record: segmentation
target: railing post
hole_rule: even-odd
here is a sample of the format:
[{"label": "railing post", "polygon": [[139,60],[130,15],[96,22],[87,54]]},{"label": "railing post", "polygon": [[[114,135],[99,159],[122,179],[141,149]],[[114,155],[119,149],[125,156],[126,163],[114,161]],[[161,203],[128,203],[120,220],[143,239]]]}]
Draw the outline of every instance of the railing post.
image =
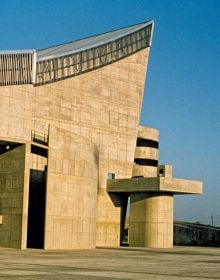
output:
[{"label": "railing post", "polygon": [[34,51],[32,57],[32,84],[35,84],[36,82],[36,51]]}]

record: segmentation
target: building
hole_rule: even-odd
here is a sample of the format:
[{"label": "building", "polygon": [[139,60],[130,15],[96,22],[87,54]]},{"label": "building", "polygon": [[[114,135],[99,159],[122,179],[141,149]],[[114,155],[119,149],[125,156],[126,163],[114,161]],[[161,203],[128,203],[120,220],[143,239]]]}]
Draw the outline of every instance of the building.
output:
[{"label": "building", "polygon": [[173,194],[182,193],[202,193],[202,186],[200,182],[181,180],[172,178],[172,166],[158,166],[159,135],[157,130],[139,125],[146,72],[154,25],[153,20],[103,34],[37,51],[33,50],[23,51],[4,51],[0,53],[0,215],[0,246],[19,248],[72,249],[77,248],[94,248],[98,246],[119,246],[124,223],[128,197],[130,197],[130,246],[161,247],[173,247]]},{"label": "building", "polygon": [[187,246],[191,245],[196,246],[196,245],[201,246],[220,246],[220,227],[219,227],[197,223],[193,223],[180,221],[175,221],[174,224],[174,244],[177,245],[187,245]]}]

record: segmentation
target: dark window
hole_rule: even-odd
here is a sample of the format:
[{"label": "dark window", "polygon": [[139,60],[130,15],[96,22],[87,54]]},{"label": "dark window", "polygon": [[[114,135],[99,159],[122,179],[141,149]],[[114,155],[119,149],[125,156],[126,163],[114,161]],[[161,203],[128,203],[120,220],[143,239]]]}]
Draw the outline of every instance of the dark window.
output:
[{"label": "dark window", "polygon": [[137,138],[136,146],[139,147],[147,147],[154,148],[158,149],[159,147],[159,143],[157,141],[141,138]]},{"label": "dark window", "polygon": [[48,150],[46,148],[38,147],[40,146],[31,145],[31,153],[39,155],[47,158],[48,154]]},{"label": "dark window", "polygon": [[147,166],[151,166],[156,167],[158,166],[158,162],[157,160],[147,159],[135,158],[134,162],[139,165]]},{"label": "dark window", "polygon": [[164,174],[164,169],[159,169],[159,176],[163,176]]}]

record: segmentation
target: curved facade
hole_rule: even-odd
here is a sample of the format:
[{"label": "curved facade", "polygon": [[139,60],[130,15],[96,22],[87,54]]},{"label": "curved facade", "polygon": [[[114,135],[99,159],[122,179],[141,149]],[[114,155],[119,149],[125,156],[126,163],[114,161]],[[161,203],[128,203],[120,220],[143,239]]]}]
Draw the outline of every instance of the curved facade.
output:
[{"label": "curved facade", "polygon": [[139,126],[137,135],[136,148],[135,147],[134,163],[132,175],[134,177],[142,176],[147,177],[153,177],[157,176],[157,171],[159,156],[159,131],[156,129],[148,127]]},{"label": "curved facade", "polygon": [[[159,178],[165,169],[161,166],[158,170],[158,134],[156,130],[139,126],[146,73],[154,23],[150,21],[88,38],[41,50],[15,51],[0,52],[0,246],[19,248],[69,249],[92,248],[98,246],[118,246],[121,242],[124,218],[129,194],[115,193],[107,190],[107,183],[119,180],[130,180],[134,177]],[[135,225],[131,237],[137,239]],[[136,217],[132,214],[134,225]],[[145,244],[152,244],[147,242],[144,235]],[[134,243],[131,239],[131,244],[143,244]],[[142,206],[148,205],[147,201]]]}]

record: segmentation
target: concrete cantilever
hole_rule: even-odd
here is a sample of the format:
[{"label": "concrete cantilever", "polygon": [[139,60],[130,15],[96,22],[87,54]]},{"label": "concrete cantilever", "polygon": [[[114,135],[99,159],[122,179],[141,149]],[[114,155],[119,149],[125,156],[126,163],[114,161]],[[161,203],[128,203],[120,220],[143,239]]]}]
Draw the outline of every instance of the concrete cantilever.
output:
[{"label": "concrete cantilever", "polygon": [[157,177],[151,177],[147,178],[143,177],[143,178],[120,179],[108,180],[107,185],[107,191],[110,193],[129,193],[152,192],[156,192],[161,193],[161,192],[177,194],[202,194],[202,182],[198,181],[186,180],[173,178]]},{"label": "concrete cantilever", "polygon": [[[173,244],[173,198],[174,194],[201,194],[203,189],[202,182],[172,178],[172,171],[170,166],[163,166],[164,176],[144,177],[125,179],[120,179],[108,180],[107,185],[107,191],[115,200],[125,195],[130,196],[129,236],[129,246],[138,247],[161,248],[172,248]],[[159,174],[160,172],[160,167],[159,168]]]}]

